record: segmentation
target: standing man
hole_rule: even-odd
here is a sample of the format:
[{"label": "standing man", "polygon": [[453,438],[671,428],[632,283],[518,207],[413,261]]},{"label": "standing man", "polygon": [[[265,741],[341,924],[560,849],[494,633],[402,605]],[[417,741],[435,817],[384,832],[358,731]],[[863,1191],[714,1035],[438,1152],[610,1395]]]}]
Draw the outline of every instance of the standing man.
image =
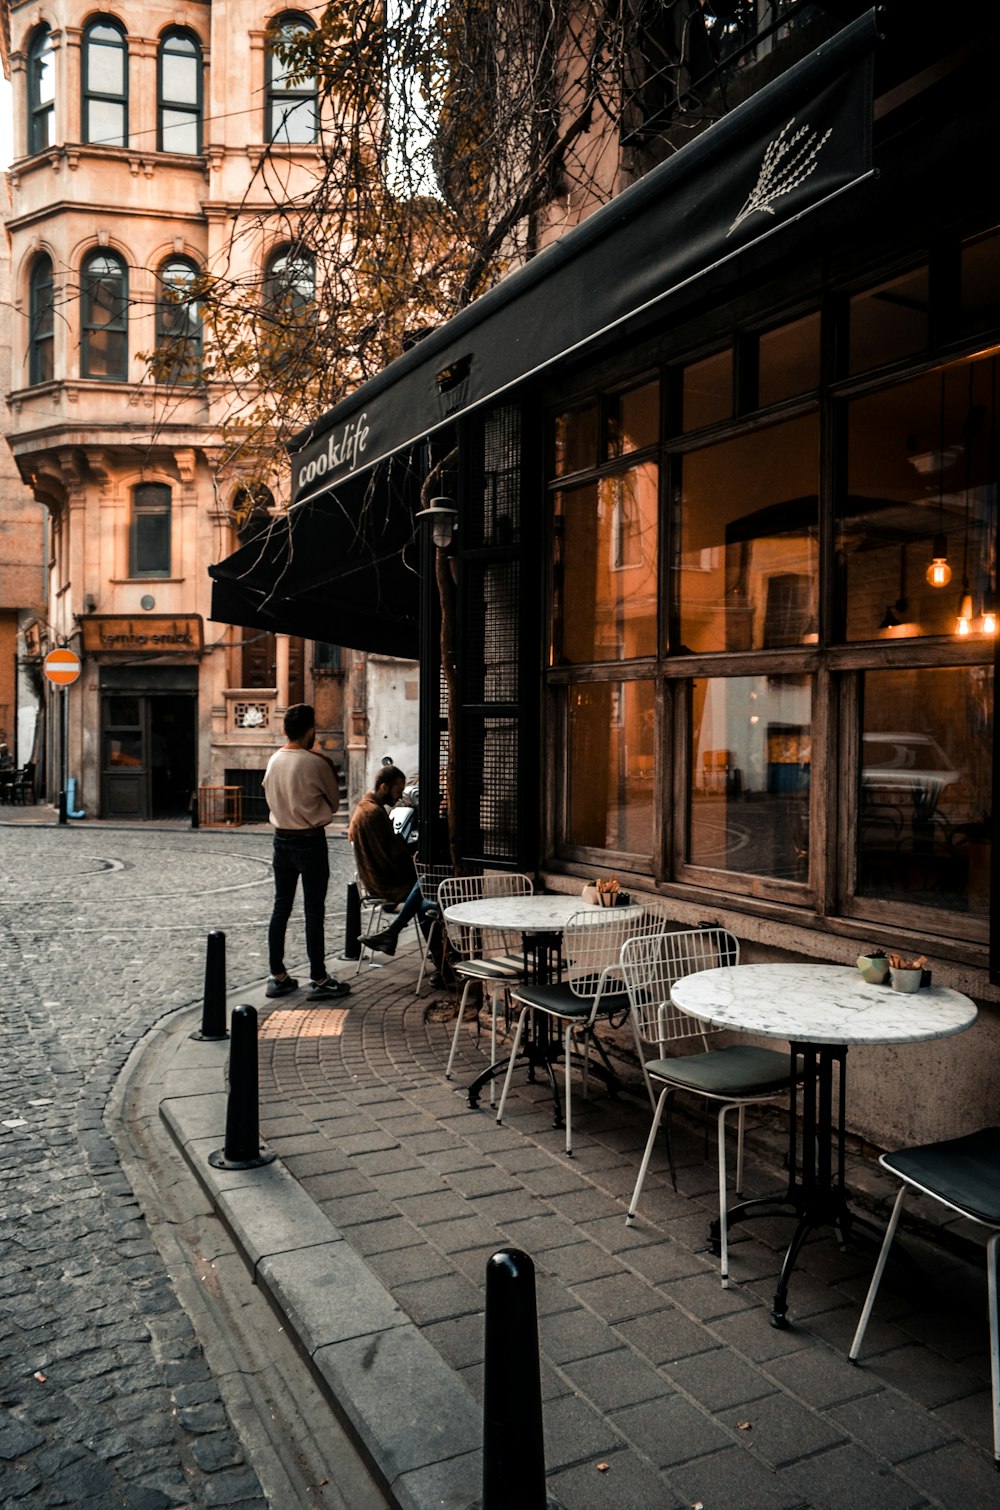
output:
[{"label": "standing man", "polygon": [[367,935],[360,941],[368,948],[393,956],[401,930],[416,915],[425,939],[437,914],[436,906],[422,896],[411,852],[403,840],[394,831],[387,812],[398,802],[406,783],[406,777],[400,769],[391,764],[382,766],[378,772],[374,789],[363,797],[354,810],[347,835],[354,848],[358,874],[366,889],[392,906],[402,904],[391,925],[377,933]]},{"label": "standing man", "polygon": [[312,748],[315,740],[315,713],[311,705],[299,704],[287,708],[283,725],[287,742],[271,756],[262,781],[274,831],[273,858],[275,897],[268,935],[270,977],[265,990],[268,998],[282,997],[298,989],[298,981],[287,974],[284,962],[285,937],[299,876],[302,882],[306,942],[311,980],[307,993],[309,1001],[333,1000],[349,995],[350,986],[327,975],[325,960],[325,907],[329,875],[329,860],[325,830],[340,805],[338,782],[332,761]]}]

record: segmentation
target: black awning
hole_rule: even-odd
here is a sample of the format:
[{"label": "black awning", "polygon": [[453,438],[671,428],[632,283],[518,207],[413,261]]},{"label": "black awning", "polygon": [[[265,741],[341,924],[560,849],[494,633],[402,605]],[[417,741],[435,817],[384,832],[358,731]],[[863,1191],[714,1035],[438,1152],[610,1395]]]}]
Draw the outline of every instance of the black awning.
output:
[{"label": "black awning", "polygon": [[867,176],[871,166],[872,56],[877,36],[874,10],[857,20],[442,326],[299,435],[289,446],[293,461],[293,506],[317,497],[454,419],[643,315],[659,315],[680,291]]},{"label": "black awning", "polygon": [[418,619],[418,580],[415,570],[414,515],[419,482],[406,461],[398,457],[376,471],[281,516],[224,561],[208,569],[213,580],[211,620],[300,636],[362,650],[416,659],[419,652]]}]

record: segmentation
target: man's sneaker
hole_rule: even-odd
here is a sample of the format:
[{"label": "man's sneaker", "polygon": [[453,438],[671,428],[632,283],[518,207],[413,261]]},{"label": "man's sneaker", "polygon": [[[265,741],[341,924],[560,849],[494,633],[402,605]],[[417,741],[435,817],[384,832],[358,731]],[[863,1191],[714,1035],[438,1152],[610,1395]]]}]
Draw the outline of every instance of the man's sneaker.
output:
[{"label": "man's sneaker", "polygon": [[358,940],[365,947],[371,950],[385,953],[390,956],[394,955],[396,948],[396,935],[389,929],[362,937]]},{"label": "man's sneaker", "polygon": [[307,999],[311,1001],[333,1000],[345,997],[350,994],[350,984],[328,977],[323,983],[311,983],[307,992]]},{"label": "man's sneaker", "polygon": [[298,980],[287,975],[280,980],[273,977],[269,977],[265,990],[266,998],[276,998],[284,996],[297,990],[299,984]]}]

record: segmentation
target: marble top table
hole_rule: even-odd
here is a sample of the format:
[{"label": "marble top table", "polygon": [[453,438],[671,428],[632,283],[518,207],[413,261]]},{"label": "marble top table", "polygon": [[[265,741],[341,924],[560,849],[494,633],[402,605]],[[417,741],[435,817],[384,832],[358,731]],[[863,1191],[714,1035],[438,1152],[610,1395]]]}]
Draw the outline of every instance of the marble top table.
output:
[{"label": "marble top table", "polygon": [[[773,1214],[781,1207],[798,1220],[783,1262],[769,1317],[774,1327],[786,1327],[788,1283],[800,1250],[813,1227],[833,1225],[843,1246],[854,1229],[870,1226],[850,1212],[845,1189],[847,1047],[911,1043],[948,1037],[970,1027],[978,1015],[974,1002],[957,991],[937,985],[908,994],[866,983],[854,967],[825,964],[774,963],[721,967],[693,974],[675,982],[670,992],[677,1007],[693,1016],[719,1027],[790,1041],[793,1069],[789,1131],[789,1184],[786,1193],[743,1202],[727,1212],[729,1229],[748,1216]],[[717,1221],[710,1232],[714,1244],[718,1241]],[[801,1097],[801,1136],[797,1116]]]},{"label": "marble top table", "polygon": [[683,1011],[717,1026],[790,1041],[842,1045],[909,1043],[946,1037],[963,1031],[974,1023],[978,1010],[970,999],[949,987],[933,986],[910,993],[897,992],[889,985],[866,984],[857,968],[826,964],[810,965],[779,963],[721,967],[687,976],[673,984],[672,998]]},{"label": "marble top table", "polygon": [[[641,905],[607,909],[584,902],[581,896],[566,894],[531,894],[520,896],[484,897],[454,904],[444,910],[445,921],[462,927],[522,933],[528,977],[536,981],[547,981],[558,968],[560,960],[560,936],[576,913],[606,914],[610,920],[642,915]],[[552,1054],[544,1014],[537,1014],[536,1034],[526,1046],[530,1080],[539,1066],[545,1069],[552,1090],[557,1126],[562,1126],[559,1095],[552,1065]],[[483,1087],[505,1071],[509,1060],[494,1062],[467,1087],[470,1108],[477,1109]],[[594,1065],[593,1072],[600,1073],[600,1068]]]}]

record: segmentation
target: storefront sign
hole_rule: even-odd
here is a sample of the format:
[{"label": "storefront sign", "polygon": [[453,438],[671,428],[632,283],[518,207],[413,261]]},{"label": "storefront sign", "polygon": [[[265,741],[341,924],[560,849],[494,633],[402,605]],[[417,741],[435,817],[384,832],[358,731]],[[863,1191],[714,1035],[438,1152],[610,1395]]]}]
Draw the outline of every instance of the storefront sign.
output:
[{"label": "storefront sign", "polygon": [[148,654],[187,653],[201,651],[203,644],[202,616],[145,615],[138,617],[91,615],[81,619],[83,649],[88,652],[120,652]]}]

